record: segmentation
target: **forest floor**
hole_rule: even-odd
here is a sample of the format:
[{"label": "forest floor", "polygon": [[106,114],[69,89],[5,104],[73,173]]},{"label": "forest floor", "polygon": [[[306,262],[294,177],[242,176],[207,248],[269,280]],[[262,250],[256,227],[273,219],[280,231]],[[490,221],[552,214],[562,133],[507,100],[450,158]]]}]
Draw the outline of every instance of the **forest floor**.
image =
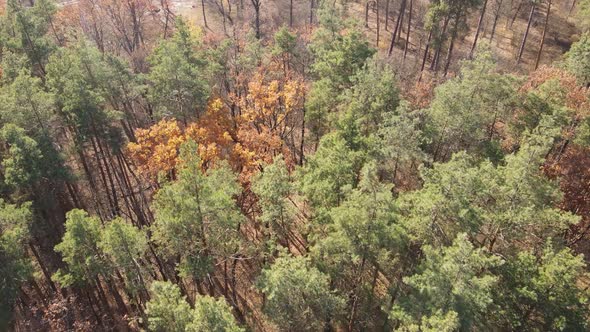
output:
[{"label": "forest floor", "polygon": [[[542,36],[547,9],[546,5],[539,6],[535,12],[521,63],[517,65],[516,58],[527,24],[531,7],[523,6],[519,10],[515,20],[511,24],[518,2],[513,1],[513,8],[504,8],[504,10],[510,9],[510,15],[501,15],[498,21],[494,38],[491,45],[501,70],[507,72],[515,72],[526,73],[533,70]],[[570,0],[555,2],[552,7],[540,65],[550,64],[560,59],[578,37],[580,31],[575,27],[570,11],[571,5]],[[420,69],[423,49],[426,43],[427,31],[415,28],[423,25],[423,20],[428,4],[428,0],[414,0],[412,23],[408,56],[405,62],[407,72],[415,72]],[[289,1],[283,0],[276,1],[262,0],[262,31],[268,33],[289,21]],[[480,12],[475,12],[470,15],[469,25],[471,29],[462,35],[456,46],[450,71],[456,71],[459,65],[458,59],[468,58]],[[399,10],[399,1],[391,0],[388,27],[389,32],[385,30],[385,18],[382,12],[380,16],[380,37],[379,48],[383,55],[387,52]],[[177,13],[188,18],[198,26],[204,26],[200,0],[174,0],[173,3]],[[309,1],[294,0],[294,28],[305,31],[309,26],[309,18],[310,14]],[[207,33],[223,34],[222,16],[212,0],[205,2],[208,25]],[[483,23],[479,41],[489,40],[493,24],[496,9],[490,0]],[[365,16],[365,4],[360,2],[349,2],[348,14],[363,24]],[[363,29],[372,44],[376,45],[376,11],[370,10],[368,26]],[[393,62],[402,58],[407,26],[407,14],[402,29],[401,39],[397,42],[392,56]],[[246,11],[243,17],[253,17],[250,0],[241,0]],[[248,29],[248,21],[242,26],[236,27],[241,30]],[[239,11],[239,2],[234,11]]]}]

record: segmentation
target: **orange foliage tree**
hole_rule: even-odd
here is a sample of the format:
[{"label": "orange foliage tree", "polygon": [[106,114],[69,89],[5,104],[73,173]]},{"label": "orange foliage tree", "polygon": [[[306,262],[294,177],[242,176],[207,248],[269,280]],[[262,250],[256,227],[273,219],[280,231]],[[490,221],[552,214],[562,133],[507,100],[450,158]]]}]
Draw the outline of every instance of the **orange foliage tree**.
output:
[{"label": "orange foliage tree", "polygon": [[295,161],[295,142],[299,120],[302,116],[304,85],[302,81],[290,79],[283,81],[273,80],[265,82],[263,75],[259,74],[250,82],[246,96],[237,100],[241,112],[233,117],[228,109],[218,98],[209,104],[207,112],[195,122],[183,128],[177,120],[164,119],[147,129],[140,129],[135,132],[137,142],[128,144],[127,151],[139,170],[152,181],[156,181],[158,173],[163,172],[173,177],[178,158],[180,145],[189,139],[198,143],[198,151],[204,170],[209,169],[219,160],[227,160],[240,175],[240,181],[244,184],[248,184],[252,175],[256,173],[263,164],[271,163],[276,155],[283,154],[288,165],[292,166]]}]

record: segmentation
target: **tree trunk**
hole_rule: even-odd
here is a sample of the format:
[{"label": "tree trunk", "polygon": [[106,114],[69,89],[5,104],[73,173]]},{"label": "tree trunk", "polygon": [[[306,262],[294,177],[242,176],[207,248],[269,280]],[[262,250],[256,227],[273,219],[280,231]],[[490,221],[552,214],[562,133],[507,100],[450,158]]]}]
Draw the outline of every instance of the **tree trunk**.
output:
[{"label": "tree trunk", "polygon": [[408,16],[408,23],[406,35],[406,39],[404,47],[404,50],[403,61],[405,61],[409,47],[410,39],[410,35],[412,18],[413,4],[413,0],[410,0],[410,4]]},{"label": "tree trunk", "polygon": [[368,23],[369,13],[370,1],[372,0],[367,0],[365,8],[365,28],[367,28],[369,27]]},{"label": "tree trunk", "polygon": [[547,12],[544,25],[541,41],[535,64],[535,71],[539,66],[539,65],[543,49],[547,31],[550,14],[551,12],[552,0],[549,0],[548,5]]},{"label": "tree trunk", "polygon": [[400,5],[400,11],[397,18],[396,23],[396,24],[392,37],[390,45],[388,52],[388,56],[392,56],[390,55],[392,54],[398,33],[401,28],[403,13],[405,10],[407,0],[402,0],[401,4]]},{"label": "tree trunk", "polygon": [[448,27],[451,18],[451,14],[448,14],[445,19],[443,23],[443,26],[440,35],[439,43],[437,46],[430,68],[430,70],[434,70],[438,72],[439,65],[439,61],[443,45],[444,40]]},{"label": "tree trunk", "polygon": [[260,27],[260,11],[261,1],[263,0],[251,0],[252,3],[255,11],[255,35],[256,39],[260,39],[261,38]]},{"label": "tree trunk", "polygon": [[470,52],[469,58],[471,59],[473,56],[474,51],[476,47],[479,36],[482,26],[483,20],[485,15],[488,2],[488,0],[485,0],[482,8],[481,13],[479,18],[476,32],[472,46]]},{"label": "tree trunk", "polygon": [[380,33],[380,19],[379,4],[379,0],[375,0],[376,12],[376,41],[377,49],[379,49]]},{"label": "tree trunk", "polygon": [[385,13],[385,22],[384,27],[385,31],[390,31],[388,30],[389,14],[389,10],[390,0],[386,0]]},{"label": "tree trunk", "polygon": [[577,1],[578,0],[573,0],[569,11],[568,13],[568,17],[570,16],[574,9],[576,5]]},{"label": "tree trunk", "polygon": [[431,29],[428,37],[425,49],[421,66],[419,81],[421,81],[422,77],[422,72],[424,71],[425,65],[427,59],[430,46],[430,44],[432,36],[432,29]]},{"label": "tree trunk", "polygon": [[53,291],[53,292],[57,293],[57,289],[54,283],[51,279],[51,275],[48,270],[40,256],[37,250],[32,243],[29,243],[29,248],[30,246],[31,251],[35,257],[48,284]]},{"label": "tree trunk", "polygon": [[314,4],[314,0],[310,0],[310,5],[309,22],[310,27],[313,23],[313,12]]},{"label": "tree trunk", "polygon": [[459,17],[456,17],[455,24],[453,30],[451,39],[448,51],[445,65],[444,70],[444,76],[446,76],[447,75],[451,60],[453,51],[454,49],[454,45],[458,32]]},{"label": "tree trunk", "polygon": [[524,0],[521,0],[521,1],[516,9],[515,13],[510,23],[510,27],[511,29],[513,25],[518,16],[518,14],[522,6]]},{"label": "tree trunk", "polygon": [[292,27],[293,25],[293,0],[290,0],[289,17],[289,26]]},{"label": "tree trunk", "polygon": [[490,42],[492,41],[495,35],[496,27],[497,27],[497,23],[499,19],[501,8],[503,1],[504,0],[499,0],[498,7],[499,8],[496,8],[493,25],[490,37]]},{"label": "tree trunk", "polygon": [[525,47],[528,36],[532,22],[534,16],[534,12],[536,8],[536,4],[534,2],[531,7],[531,9],[530,13],[526,30],[522,40],[517,59],[517,64],[520,64]]},{"label": "tree trunk", "polygon": [[205,27],[208,28],[208,25],[206,15],[205,4],[205,0],[201,0],[201,6],[203,18],[204,24]]}]

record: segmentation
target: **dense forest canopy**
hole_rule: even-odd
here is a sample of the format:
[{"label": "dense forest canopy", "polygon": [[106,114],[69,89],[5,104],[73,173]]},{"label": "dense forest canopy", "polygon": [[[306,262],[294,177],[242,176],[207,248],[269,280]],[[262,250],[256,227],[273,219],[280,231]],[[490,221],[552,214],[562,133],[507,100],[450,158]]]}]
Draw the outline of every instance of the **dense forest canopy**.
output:
[{"label": "dense forest canopy", "polygon": [[590,0],[196,0],[5,0],[0,9],[0,331],[586,331],[590,329]]}]

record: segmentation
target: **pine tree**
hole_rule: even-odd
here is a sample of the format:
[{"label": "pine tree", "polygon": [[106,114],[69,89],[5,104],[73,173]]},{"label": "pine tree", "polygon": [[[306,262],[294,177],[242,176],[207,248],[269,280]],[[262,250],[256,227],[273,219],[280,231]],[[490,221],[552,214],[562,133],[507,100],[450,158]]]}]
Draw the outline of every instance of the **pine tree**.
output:
[{"label": "pine tree", "polygon": [[301,257],[291,257],[287,255],[282,255],[271,266],[263,271],[257,282],[259,288],[266,298],[264,310],[269,320],[275,324],[280,329],[302,331],[313,331],[321,329],[332,319],[337,318],[344,303],[343,299],[330,290],[328,277],[316,269],[310,267],[306,259]]}]

